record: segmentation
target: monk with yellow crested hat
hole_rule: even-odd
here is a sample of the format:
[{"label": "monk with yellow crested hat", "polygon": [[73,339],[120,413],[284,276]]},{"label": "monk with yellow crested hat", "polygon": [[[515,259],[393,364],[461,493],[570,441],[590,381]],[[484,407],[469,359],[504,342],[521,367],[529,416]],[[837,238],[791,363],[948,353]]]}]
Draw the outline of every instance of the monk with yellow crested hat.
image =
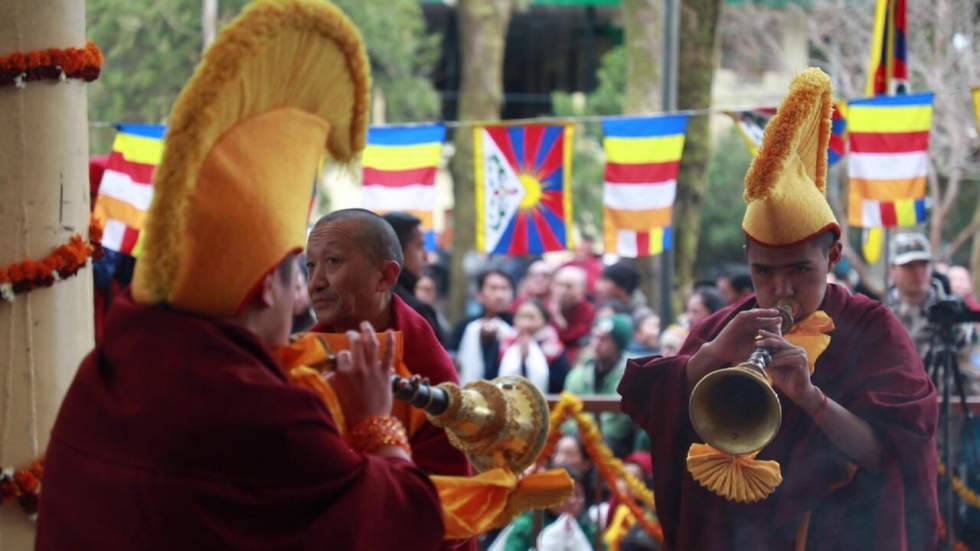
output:
[{"label": "monk with yellow crested hat", "polygon": [[[767,128],[760,150],[745,179],[746,210],[742,225],[755,293],[696,324],[676,357],[632,360],[619,387],[623,410],[648,431],[652,441],[657,510],[667,548],[691,550],[764,549],[849,550],[935,549],[938,539],[935,430],[938,413],[936,391],[903,327],[885,306],[826,281],[826,276],[841,258],[840,227],[826,198],[827,150],[831,129],[831,82],[820,69],[808,69],[793,79],[788,95]],[[689,401],[691,390],[707,373],[745,361],[758,346],[772,355],[767,371],[782,407],[782,423],[772,440],[756,454],[734,456],[702,443],[690,420]],[[795,324],[782,336],[777,303],[793,304]]]},{"label": "monk with yellow crested hat", "polygon": [[38,524],[37,549],[163,550],[180,549],[436,549],[442,543],[444,528],[439,499],[429,478],[411,460],[404,426],[391,415],[391,355],[381,361],[376,336],[368,323],[349,335],[352,351],[340,353],[333,384],[343,387],[350,445],[341,436],[320,397],[289,382],[272,350],[287,343],[291,323],[295,254],[304,247],[308,204],[316,171],[325,151],[338,162],[349,161],[364,148],[370,84],[367,56],[358,32],[341,12],[323,0],[258,0],[220,34],[176,103],[171,115],[132,289],[114,302],[106,320],[103,339],[82,363],[62,405],[47,452]]}]

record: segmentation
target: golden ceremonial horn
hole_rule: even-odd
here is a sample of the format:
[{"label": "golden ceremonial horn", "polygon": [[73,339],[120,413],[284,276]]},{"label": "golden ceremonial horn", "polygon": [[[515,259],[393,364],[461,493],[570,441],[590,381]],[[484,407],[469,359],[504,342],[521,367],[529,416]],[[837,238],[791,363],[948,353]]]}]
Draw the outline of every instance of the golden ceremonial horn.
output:
[{"label": "golden ceremonial horn", "polygon": [[[779,399],[768,378],[765,371],[771,360],[770,350],[756,347],[748,359],[733,367],[716,370],[703,377],[692,389],[689,404],[690,419],[694,429],[704,442],[721,451],[736,455],[754,453],[769,443],[778,431],[781,423],[782,412]],[[776,305],[782,319],[781,329],[784,335],[790,329],[799,313],[799,306],[795,301],[783,300]]]},{"label": "golden ceremonial horn", "polygon": [[536,461],[547,440],[549,428],[549,410],[544,394],[526,378],[513,376],[502,376],[489,381],[483,380],[473,382],[461,387],[450,382],[433,386],[417,376],[410,378],[392,376],[392,385],[395,398],[409,403],[424,410],[433,424],[446,430],[450,443],[465,454],[476,470],[482,472],[495,468],[506,468],[515,473],[520,473]]}]

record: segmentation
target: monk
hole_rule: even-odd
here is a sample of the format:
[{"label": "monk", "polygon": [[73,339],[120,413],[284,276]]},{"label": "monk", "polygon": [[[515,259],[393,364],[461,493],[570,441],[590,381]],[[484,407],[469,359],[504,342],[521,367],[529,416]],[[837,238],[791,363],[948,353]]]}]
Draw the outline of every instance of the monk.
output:
[{"label": "monk", "polygon": [[[307,263],[310,275],[309,290],[318,321],[313,332],[337,333],[353,329],[366,320],[380,331],[389,329],[402,332],[404,346],[403,361],[411,373],[427,378],[434,384],[449,382],[458,383],[458,375],[448,354],[425,319],[393,292],[404,260],[401,247],[392,227],[381,217],[370,211],[362,209],[344,209],[328,214],[318,221],[309,235],[307,249]],[[469,475],[469,467],[464,455],[449,444],[445,431],[426,422],[410,438],[413,460],[429,474],[452,475]]]},{"label": "monk", "polygon": [[59,411],[47,452],[38,520],[37,549],[164,550],[181,549],[344,550],[435,549],[442,545],[444,526],[440,502],[428,476],[412,462],[405,427],[390,414],[393,357],[378,358],[378,339],[367,322],[347,334],[352,349],[339,355],[332,379],[347,417],[347,440],[343,439],[319,395],[291,383],[272,350],[288,343],[297,253],[303,249],[311,185],[326,148],[334,159],[349,163],[364,146],[371,75],[360,35],[340,11],[328,3],[303,0],[258,0],[219,35],[171,113],[163,158],[158,168],[132,287],[111,305],[101,342],[83,361]]},{"label": "monk", "polygon": [[[84,360],[63,404],[47,452],[37,539],[38,550],[85,549],[129,550],[134,549],[437,549],[442,541],[443,527],[438,496],[425,473],[413,464],[407,451],[395,446],[380,447],[367,454],[353,450],[341,439],[323,402],[311,392],[291,384],[274,359],[271,347],[286,343],[291,318],[292,257],[261,280],[262,292],[238,318],[222,320],[136,303],[129,292],[116,299],[107,318],[103,342]],[[345,412],[358,411],[351,423],[389,414],[392,400],[390,388],[391,362],[376,362],[377,343],[370,328],[352,337],[356,353],[341,355],[338,377],[348,388]],[[366,514],[374,509],[388,511],[385,515]]]},{"label": "monk", "polygon": [[[907,334],[887,307],[825,280],[841,257],[840,229],[825,197],[826,154],[830,123],[830,80],[823,72],[813,68],[800,75],[767,131],[763,145],[746,178],[746,255],[756,293],[716,313],[696,325],[677,356],[631,361],[619,388],[623,410],[647,430],[652,440],[657,511],[670,550],[789,549],[824,550],[866,550],[935,549],[938,539],[935,433],[938,407],[936,393]],[[767,369],[782,404],[782,425],[772,441],[756,457],[730,456],[714,450],[723,460],[758,461],[768,470],[777,462],[783,479],[764,499],[752,502],[738,501],[699,482],[692,474],[699,461],[695,451],[703,440],[694,430],[687,409],[692,387],[708,373],[744,361],[756,346],[770,349],[773,358]],[[780,333],[776,303],[787,298],[799,304],[796,327],[785,336]]]}]

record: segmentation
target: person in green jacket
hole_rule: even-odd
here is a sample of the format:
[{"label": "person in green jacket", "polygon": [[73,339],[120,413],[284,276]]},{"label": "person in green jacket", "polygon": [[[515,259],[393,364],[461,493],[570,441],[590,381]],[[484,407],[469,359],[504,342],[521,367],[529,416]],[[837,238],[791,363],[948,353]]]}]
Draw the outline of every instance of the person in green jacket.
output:
[{"label": "person in green jacket", "polygon": [[[580,531],[563,539],[563,547],[580,551],[591,551],[596,540],[596,526],[588,521],[586,513],[590,504],[587,495],[588,486],[582,474],[574,468],[566,466],[557,466],[566,469],[575,483],[574,494],[559,506],[547,509],[543,512],[542,535],[550,529],[561,528],[554,526],[554,522],[563,522],[562,515],[574,518]],[[548,551],[554,547],[546,542],[537,541],[539,536],[534,529],[534,512],[527,512],[515,519],[502,537],[507,537],[502,551],[526,551],[534,549],[541,551]],[[553,540],[554,537],[545,539]]]},{"label": "person in green jacket", "polygon": [[[623,376],[627,360],[626,350],[631,340],[633,332],[632,322],[629,316],[622,314],[615,314],[597,319],[593,327],[593,354],[578,364],[568,375],[565,382],[565,390],[577,396],[596,395],[618,396],[617,388]],[[599,415],[600,429],[607,444],[617,457],[622,457],[633,451],[636,429],[629,417],[622,413],[604,412]],[[574,430],[573,424],[563,427],[566,432]]]}]

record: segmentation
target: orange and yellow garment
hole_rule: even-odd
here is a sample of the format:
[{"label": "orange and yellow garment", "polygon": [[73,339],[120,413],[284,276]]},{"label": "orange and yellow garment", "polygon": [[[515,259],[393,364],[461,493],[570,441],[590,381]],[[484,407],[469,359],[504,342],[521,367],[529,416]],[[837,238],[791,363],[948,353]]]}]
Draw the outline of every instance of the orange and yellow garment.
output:
[{"label": "orange and yellow garment", "polygon": [[[506,469],[494,469],[471,477],[430,475],[442,503],[446,540],[469,538],[506,525],[517,515],[529,510],[557,505],[572,494],[574,483],[565,470],[554,470],[536,473],[520,478]],[[331,413],[340,434],[345,437],[347,430],[344,413],[336,394],[323,374],[333,368],[332,355],[350,348],[346,335],[334,333],[307,333],[279,352],[280,364],[287,373],[292,383],[310,389],[321,397]],[[425,413],[402,402],[395,401],[392,414],[404,423],[410,438],[426,421]],[[412,375],[403,362],[403,341],[401,332],[394,332],[395,360],[395,373],[406,378]],[[390,343],[387,334],[378,334],[381,355],[385,354]]]}]

